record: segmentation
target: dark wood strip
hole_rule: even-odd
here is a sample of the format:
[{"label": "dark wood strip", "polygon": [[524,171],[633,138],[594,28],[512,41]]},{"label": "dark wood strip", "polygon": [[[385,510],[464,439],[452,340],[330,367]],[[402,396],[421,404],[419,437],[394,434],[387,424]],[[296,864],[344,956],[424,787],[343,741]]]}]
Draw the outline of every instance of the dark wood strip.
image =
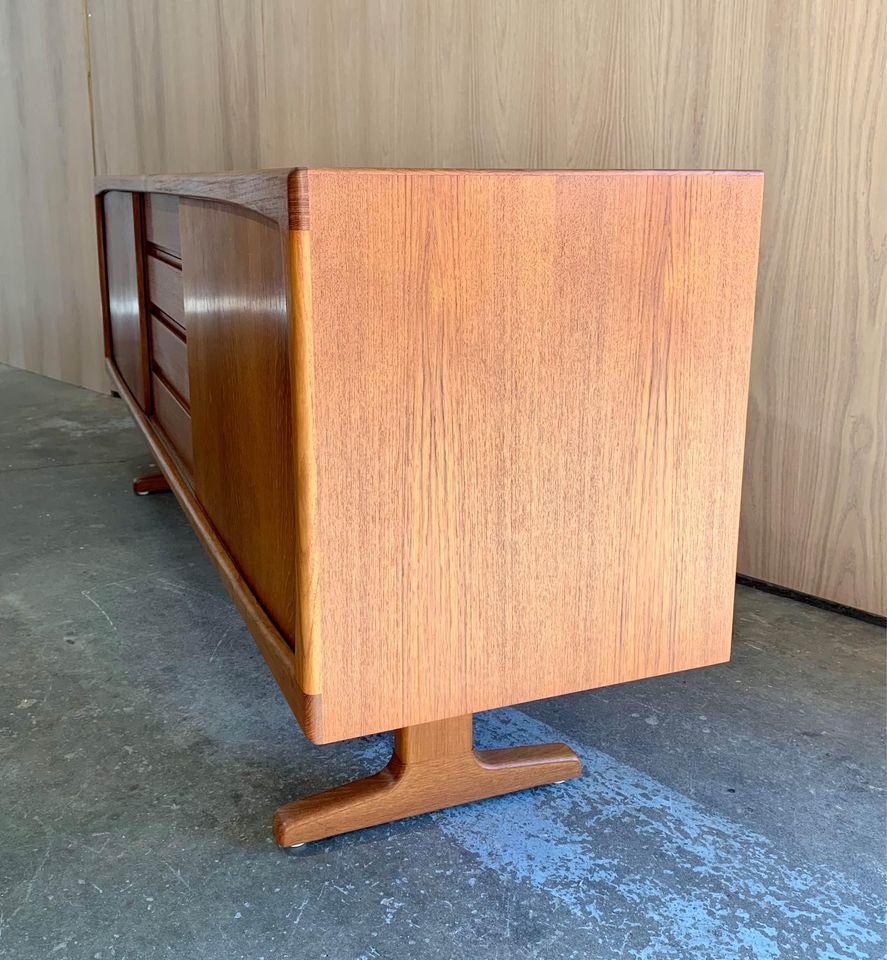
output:
[{"label": "dark wood strip", "polygon": [[274,221],[284,230],[290,227],[289,181],[293,168],[237,174],[232,173],[140,176],[102,176],[95,178],[95,192],[100,193],[110,190],[122,190],[158,194],[174,194],[179,196],[227,202],[248,208]]}]

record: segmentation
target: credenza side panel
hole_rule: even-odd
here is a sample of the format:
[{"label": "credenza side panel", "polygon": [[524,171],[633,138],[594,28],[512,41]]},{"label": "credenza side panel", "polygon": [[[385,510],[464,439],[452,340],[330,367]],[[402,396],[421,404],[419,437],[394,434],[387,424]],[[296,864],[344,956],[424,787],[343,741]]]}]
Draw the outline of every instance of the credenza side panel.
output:
[{"label": "credenza side panel", "polygon": [[102,195],[105,282],[107,286],[108,353],[139,406],[145,411],[148,407],[149,388],[147,376],[147,338],[144,312],[140,206],[140,194],[121,191],[111,191]]},{"label": "credenza side panel", "polygon": [[276,223],[243,207],[183,197],[179,203],[192,434],[195,493],[244,578],[289,644],[297,645],[296,543],[287,282],[284,235]]},{"label": "credenza side panel", "polygon": [[312,532],[317,574],[316,621],[321,640],[325,739],[335,739],[720,662],[729,657],[742,463],[762,184],[760,176],[712,174],[555,174],[309,170],[313,423],[317,499]]}]

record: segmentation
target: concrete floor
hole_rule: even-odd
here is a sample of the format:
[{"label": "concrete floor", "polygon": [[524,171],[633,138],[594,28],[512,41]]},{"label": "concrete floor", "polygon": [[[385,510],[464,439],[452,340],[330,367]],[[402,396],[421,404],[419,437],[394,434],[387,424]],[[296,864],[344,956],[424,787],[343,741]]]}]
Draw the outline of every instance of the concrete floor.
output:
[{"label": "concrete floor", "polygon": [[581,753],[586,771],[580,780],[414,819],[283,852],[271,841],[269,816],[278,804],[380,766],[388,745],[378,737],[318,749],[305,740],[171,495],[133,498],[128,481],[151,461],[121,402],[0,366],[0,958],[189,958],[336,958],[643,958],[883,958],[885,954],[885,644],[881,628],[744,588],[738,589],[733,660],[726,665],[485,714],[476,723],[482,746],[564,738]]}]

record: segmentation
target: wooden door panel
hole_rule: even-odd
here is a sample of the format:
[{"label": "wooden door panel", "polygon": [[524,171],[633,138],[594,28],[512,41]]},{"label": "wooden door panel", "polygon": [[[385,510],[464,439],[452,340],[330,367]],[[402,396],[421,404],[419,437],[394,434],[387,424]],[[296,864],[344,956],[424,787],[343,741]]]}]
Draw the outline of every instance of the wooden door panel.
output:
[{"label": "wooden door panel", "polygon": [[143,311],[141,249],[140,199],[138,194],[120,191],[111,191],[103,195],[105,252],[110,354],[122,378],[143,411],[148,408],[148,393],[146,333]]},{"label": "wooden door panel", "polygon": [[245,579],[289,644],[297,645],[295,505],[286,266],[283,236],[278,226],[267,218],[234,205],[183,197],[179,205],[187,334],[188,375],[193,436],[194,477],[196,494]]}]

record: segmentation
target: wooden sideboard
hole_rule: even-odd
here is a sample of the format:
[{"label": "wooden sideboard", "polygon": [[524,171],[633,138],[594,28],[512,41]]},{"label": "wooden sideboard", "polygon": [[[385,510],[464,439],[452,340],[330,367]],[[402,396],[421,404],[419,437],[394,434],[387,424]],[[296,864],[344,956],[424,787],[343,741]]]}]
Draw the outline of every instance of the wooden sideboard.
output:
[{"label": "wooden sideboard", "polygon": [[376,776],[289,804],[275,815],[275,835],[284,846],[580,773],[578,759],[563,744],[473,752],[470,715],[478,711],[720,662],[729,658],[744,436],[763,177],[755,172],[619,172],[293,169],[245,174],[100,178],[96,185],[107,368],[151,446],[162,475],[136,480],[137,493],[170,488],[199,535],[306,735],[317,744],[395,729],[393,760]]}]

